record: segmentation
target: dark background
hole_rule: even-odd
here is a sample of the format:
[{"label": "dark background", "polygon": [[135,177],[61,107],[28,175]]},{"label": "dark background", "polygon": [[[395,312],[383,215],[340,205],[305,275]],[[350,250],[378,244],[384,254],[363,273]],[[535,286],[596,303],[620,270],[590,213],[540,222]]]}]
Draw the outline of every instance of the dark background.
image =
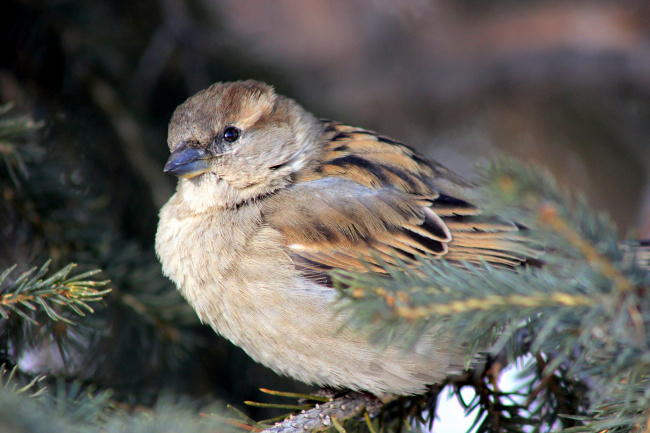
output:
[{"label": "dark background", "polygon": [[[162,275],[152,249],[159,208],[175,190],[175,179],[161,172],[168,155],[165,130],[174,108],[189,96],[214,82],[253,78],[273,84],[279,92],[293,97],[317,115],[372,129],[406,143],[470,178],[473,164],[498,152],[545,165],[565,187],[585,193],[595,208],[608,212],[625,234],[650,237],[650,9],[644,1],[473,1],[441,0],[398,2],[388,0],[318,1],[93,1],[67,0],[35,1],[1,0],[0,5],[0,103],[14,102],[13,112],[28,113],[45,123],[38,140],[44,152],[25,155],[29,174],[20,189],[5,184],[0,212],[0,268],[17,263],[22,270],[52,257],[55,269],[73,261],[86,268],[101,267],[112,282],[113,294],[89,325],[104,332],[80,334],[81,353],[66,374],[86,377],[117,390],[127,400],[134,390],[152,395],[167,388],[196,396],[211,394],[231,402],[259,398],[256,387],[290,390],[294,386],[248,360],[245,354],[200,325]],[[63,367],[49,347],[30,348],[22,367],[47,371]]]}]

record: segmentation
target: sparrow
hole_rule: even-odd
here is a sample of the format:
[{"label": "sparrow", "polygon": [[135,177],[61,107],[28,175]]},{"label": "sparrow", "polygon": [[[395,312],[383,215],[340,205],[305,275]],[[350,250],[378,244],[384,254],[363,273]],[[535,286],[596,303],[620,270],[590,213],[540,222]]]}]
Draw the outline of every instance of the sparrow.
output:
[{"label": "sparrow", "polygon": [[168,144],[171,154],[163,171],[179,177],[176,192],[162,208],[155,243],[164,274],[172,280],[203,322],[247,352],[249,356],[280,374],[316,385],[368,392],[378,396],[417,394],[465,367],[467,345],[432,330],[413,345],[394,338],[387,346],[372,345],[367,331],[345,326],[349,312],[334,313],[340,299],[330,277],[332,270],[385,272],[381,262],[415,264],[419,259],[432,257],[457,262],[485,261],[501,266],[517,266],[529,254],[519,241],[517,224],[484,217],[472,202],[477,193],[477,186],[401,143],[368,130],[317,118],[292,99],[277,94],[270,85],[252,81],[217,83],[189,98],[175,110],[169,125]]}]

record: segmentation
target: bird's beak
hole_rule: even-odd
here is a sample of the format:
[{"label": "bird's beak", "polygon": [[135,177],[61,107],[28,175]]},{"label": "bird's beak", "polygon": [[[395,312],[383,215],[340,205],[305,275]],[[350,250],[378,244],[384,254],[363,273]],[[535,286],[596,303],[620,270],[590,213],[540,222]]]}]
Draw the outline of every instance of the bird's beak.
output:
[{"label": "bird's beak", "polygon": [[211,157],[207,150],[194,148],[182,143],[179,147],[174,150],[170,156],[164,168],[164,173],[169,173],[182,178],[191,178],[207,172],[210,168],[210,164],[209,160]]}]

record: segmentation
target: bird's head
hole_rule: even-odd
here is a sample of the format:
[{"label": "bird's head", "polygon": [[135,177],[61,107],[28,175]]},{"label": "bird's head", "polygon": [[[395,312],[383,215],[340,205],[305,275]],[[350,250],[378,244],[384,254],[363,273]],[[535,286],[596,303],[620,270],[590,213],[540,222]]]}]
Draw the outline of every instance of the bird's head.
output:
[{"label": "bird's head", "polygon": [[225,206],[237,204],[269,193],[288,184],[292,175],[309,163],[318,146],[322,128],[318,120],[292,100],[276,94],[271,86],[255,81],[244,81],[228,83],[217,83],[191,97],[176,109],[169,124],[168,143],[171,153],[164,170],[179,177],[181,185],[188,183],[187,188],[211,189],[210,194],[222,195]]}]

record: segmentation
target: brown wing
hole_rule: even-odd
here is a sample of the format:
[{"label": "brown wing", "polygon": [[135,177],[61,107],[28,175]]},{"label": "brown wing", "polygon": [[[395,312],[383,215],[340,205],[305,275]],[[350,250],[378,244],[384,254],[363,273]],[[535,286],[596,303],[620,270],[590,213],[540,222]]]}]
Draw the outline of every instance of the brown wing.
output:
[{"label": "brown wing", "polygon": [[331,122],[325,122],[327,138],[322,163],[302,172],[291,186],[264,200],[262,208],[267,223],[284,234],[287,246],[298,266],[317,271],[333,268],[364,271],[368,265],[380,270],[377,257],[391,264],[398,258],[408,263],[428,254],[452,260],[486,261],[501,265],[514,266],[535,252],[526,248],[515,224],[481,217],[480,210],[466,200],[447,195],[454,192],[465,197],[471,194],[472,185],[443,167],[426,160],[404,145],[371,132]]},{"label": "brown wing", "polygon": [[338,268],[350,270],[366,270],[365,262],[379,268],[377,257],[394,264],[397,257],[408,262],[427,255],[441,256],[447,253],[451,235],[445,223],[427,205],[429,201],[411,196],[393,188],[377,190],[343,178],[325,178],[296,184],[266,199],[261,206],[265,222],[283,233],[288,248],[302,266],[313,269]]}]

